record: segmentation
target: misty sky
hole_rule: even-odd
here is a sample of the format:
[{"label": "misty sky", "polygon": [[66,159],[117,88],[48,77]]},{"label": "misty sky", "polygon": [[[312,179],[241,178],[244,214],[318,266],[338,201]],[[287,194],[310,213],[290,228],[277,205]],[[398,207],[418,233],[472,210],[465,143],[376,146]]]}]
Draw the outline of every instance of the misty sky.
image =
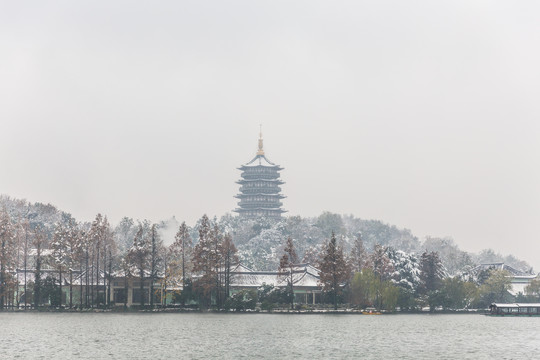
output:
[{"label": "misty sky", "polygon": [[504,254],[513,253],[540,269],[540,243],[538,233],[540,214],[540,3],[536,1],[163,1],[159,2],[109,1],[1,2],[0,13],[0,193],[35,202],[49,202],[85,221],[102,211],[115,223],[123,216],[156,221],[174,216],[191,224],[204,213],[219,216],[235,208],[240,173],[236,168],[255,156],[259,127],[262,123],[267,157],[284,167],[284,207],[292,215],[315,216],[326,210],[379,220],[412,230],[416,236],[451,236],[461,248],[474,252],[489,246]]}]

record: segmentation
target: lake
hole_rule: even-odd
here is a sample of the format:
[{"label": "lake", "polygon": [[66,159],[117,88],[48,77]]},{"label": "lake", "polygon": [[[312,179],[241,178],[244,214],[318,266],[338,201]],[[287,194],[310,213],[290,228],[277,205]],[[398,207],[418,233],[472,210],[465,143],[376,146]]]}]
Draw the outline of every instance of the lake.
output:
[{"label": "lake", "polygon": [[0,359],[67,359],[71,358],[100,359],[166,359],[171,358],[206,359],[210,358],[231,359],[243,358],[248,359],[348,359],[531,359],[540,357],[540,317],[490,317],[482,315],[385,315],[381,316],[347,315],[241,314],[137,313],[0,313]]}]

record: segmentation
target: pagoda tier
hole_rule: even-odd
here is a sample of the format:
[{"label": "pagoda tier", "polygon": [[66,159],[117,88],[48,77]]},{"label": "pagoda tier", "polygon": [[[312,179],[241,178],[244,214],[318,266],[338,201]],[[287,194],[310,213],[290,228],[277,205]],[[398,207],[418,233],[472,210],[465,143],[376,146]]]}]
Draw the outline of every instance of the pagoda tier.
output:
[{"label": "pagoda tier", "polygon": [[269,161],[264,154],[261,137],[259,140],[259,149],[256,156],[249,162],[239,167],[238,170],[242,171],[240,180],[235,183],[241,185],[239,194],[234,197],[239,198],[238,207],[234,211],[238,213],[241,217],[250,218],[266,217],[269,218],[279,218],[285,210],[281,209],[282,204],[281,199],[286,198],[280,194],[281,190],[280,185],[285,184],[280,179],[279,171],[283,170],[283,168]]}]

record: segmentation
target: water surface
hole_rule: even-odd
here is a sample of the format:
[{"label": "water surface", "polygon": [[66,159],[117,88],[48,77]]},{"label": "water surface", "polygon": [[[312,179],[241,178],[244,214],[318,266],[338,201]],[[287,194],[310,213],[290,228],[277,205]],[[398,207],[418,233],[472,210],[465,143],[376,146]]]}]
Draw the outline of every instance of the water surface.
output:
[{"label": "water surface", "polygon": [[392,315],[383,316],[337,315],[235,314],[127,314],[105,313],[88,314],[70,313],[0,313],[0,359],[67,359],[71,358],[96,359],[164,359],[173,358],[206,359],[212,358],[229,359],[243,358],[248,359],[354,359],[529,359],[540,358],[540,317],[489,317],[481,315]]}]

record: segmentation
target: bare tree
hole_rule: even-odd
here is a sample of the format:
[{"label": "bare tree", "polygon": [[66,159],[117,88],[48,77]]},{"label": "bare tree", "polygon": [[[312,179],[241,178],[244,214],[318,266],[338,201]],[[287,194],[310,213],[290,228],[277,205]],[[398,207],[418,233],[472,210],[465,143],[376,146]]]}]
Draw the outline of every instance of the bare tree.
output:
[{"label": "bare tree", "polygon": [[145,301],[144,286],[145,274],[148,270],[149,266],[149,260],[150,250],[148,240],[146,234],[144,230],[143,224],[140,223],[137,231],[134,238],[132,247],[128,251],[128,255],[129,263],[133,265],[137,270],[140,280],[140,305],[144,306]]},{"label": "bare tree", "polygon": [[362,238],[360,234],[358,234],[353,244],[349,258],[349,265],[353,273],[360,273],[363,268],[369,267],[369,257],[365,248],[363,242]]},{"label": "bare tree", "polygon": [[40,226],[35,229],[35,234],[33,244],[36,250],[35,261],[34,284],[34,308],[38,308],[41,304],[41,295],[42,281],[41,277],[42,258],[42,250],[45,248],[47,240],[47,235],[42,227]]},{"label": "bare tree", "polygon": [[233,242],[232,237],[229,233],[226,233],[223,242],[221,250],[222,250],[223,265],[224,279],[224,285],[225,301],[230,295],[230,286],[232,279],[231,271],[232,267],[238,264],[237,250]]},{"label": "bare tree", "polygon": [[194,249],[192,260],[193,264],[193,271],[197,272],[201,275],[194,284],[195,287],[202,296],[203,305],[208,306],[211,304],[211,295],[216,289],[216,284],[218,280],[218,255],[214,245],[216,240],[212,229],[210,221],[206,215],[203,215],[199,229],[199,241]]},{"label": "bare tree", "polygon": [[[175,242],[171,245],[171,250],[173,254],[173,262],[180,256],[181,260],[182,289],[185,289],[186,285],[186,280],[187,276],[190,272],[190,268],[191,268],[189,260],[192,253],[193,242],[189,233],[189,229],[184,221],[182,222],[175,237]],[[184,297],[182,301],[184,302]]]},{"label": "bare tree", "polygon": [[278,272],[281,276],[287,276],[287,286],[289,293],[289,297],[291,308],[292,310],[294,307],[294,280],[293,275],[294,271],[294,267],[298,262],[298,257],[294,247],[293,241],[291,237],[288,237],[285,248],[284,249],[284,253],[280,260]]},{"label": "bare tree", "polygon": [[164,249],[163,243],[158,233],[156,224],[152,224],[150,231],[150,305],[153,309],[154,305],[154,285],[159,273],[163,259],[163,255]]},{"label": "bare tree", "polygon": [[338,296],[342,291],[342,287],[345,282],[350,276],[350,271],[343,252],[343,248],[337,245],[335,235],[332,231],[331,239],[327,243],[319,263],[320,272],[319,270],[320,283],[325,292],[331,294],[333,301],[334,309],[337,310],[338,300]]},{"label": "bare tree", "polygon": [[15,259],[15,239],[13,226],[11,222],[11,219],[5,208],[0,213],[0,311],[3,310],[7,299],[8,288],[10,280],[8,274],[8,270],[13,267]]}]

